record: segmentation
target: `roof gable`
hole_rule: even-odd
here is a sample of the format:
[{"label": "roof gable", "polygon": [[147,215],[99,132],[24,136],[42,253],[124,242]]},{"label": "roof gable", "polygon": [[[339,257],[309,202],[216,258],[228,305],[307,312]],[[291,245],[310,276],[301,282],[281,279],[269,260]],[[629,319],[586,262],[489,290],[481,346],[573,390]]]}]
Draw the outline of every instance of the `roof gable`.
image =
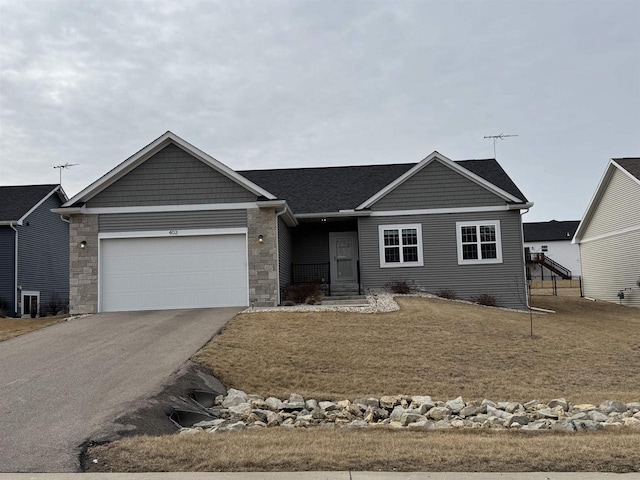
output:
[{"label": "roof gable", "polygon": [[[592,221],[603,199],[611,200],[611,194],[607,195],[610,183],[613,181],[616,183],[624,183],[625,195],[630,196],[626,199],[618,199],[621,211],[633,210],[636,203],[640,204],[640,180],[632,171],[637,173],[637,166],[640,161],[640,159],[631,158],[627,159],[611,159],[591,199],[573,238],[573,243],[580,243],[585,237]],[[593,235],[592,231],[589,235]]]},{"label": "roof gable", "polygon": [[435,151],[419,163],[399,177],[394,180],[379,191],[356,207],[357,210],[369,207],[404,183],[434,161],[438,161],[447,167],[460,174],[498,196],[507,202],[518,203],[522,203],[526,200],[517,197],[500,188],[483,178],[453,161],[436,151]]},{"label": "roof gable", "polygon": [[62,203],[68,199],[58,184],[45,184],[43,185],[9,186],[4,186],[0,187],[0,222],[5,223],[19,223],[38,207],[42,203],[54,193],[58,193]]},{"label": "roof gable", "polygon": [[199,149],[185,141],[173,133],[168,131],[91,184],[62,206],[67,207],[86,202],[151,158],[166,147],[172,144],[180,148],[192,156],[257,196],[272,200],[278,198]]}]

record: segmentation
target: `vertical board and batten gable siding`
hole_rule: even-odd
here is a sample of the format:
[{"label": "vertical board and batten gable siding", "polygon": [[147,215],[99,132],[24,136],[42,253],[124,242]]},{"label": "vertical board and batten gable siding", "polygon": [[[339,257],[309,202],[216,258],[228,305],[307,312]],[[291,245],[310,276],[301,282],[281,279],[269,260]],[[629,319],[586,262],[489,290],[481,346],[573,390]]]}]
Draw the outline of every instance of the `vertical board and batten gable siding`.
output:
[{"label": "vertical board and batten gable siding", "polygon": [[616,167],[592,216],[582,237],[584,239],[626,228],[640,225],[640,185],[618,169]]},{"label": "vertical board and batten gable siding", "polygon": [[428,165],[371,206],[373,211],[386,210],[398,210],[436,208],[451,208],[475,206],[486,206],[505,205],[505,200],[490,192],[485,188],[466,178],[438,161],[434,160]]},{"label": "vertical board and batten gable siding", "polygon": [[147,231],[181,229],[203,229],[247,227],[247,210],[214,210],[209,211],[160,212],[144,213],[110,214],[99,214],[99,232],[116,232]]},{"label": "vertical board and batten gable siding", "polygon": [[[640,307],[640,289],[636,283],[640,278],[640,229],[622,234],[599,239],[580,244],[583,280],[583,292],[586,297],[618,303],[631,306]],[[625,298],[620,301],[618,297],[618,292],[626,287],[632,289],[624,292]]]},{"label": "vertical board and batten gable siding", "polygon": [[8,315],[14,316],[15,296],[15,231],[8,226],[0,226],[0,300],[3,303]]},{"label": "vertical board and batten gable siding", "polygon": [[[521,219],[519,211],[498,211],[452,214],[422,215],[384,217],[363,217],[358,219],[361,272],[362,284],[364,288],[381,288],[391,281],[407,281],[432,293],[447,289],[454,290],[459,298],[468,299],[482,293],[494,295],[501,306],[521,309],[526,308],[526,298],[523,257]],[[498,219],[501,223],[501,232],[503,263],[490,264],[458,265],[457,251],[456,222],[465,221],[479,222]],[[380,268],[378,225],[422,223],[424,267]]]},{"label": "vertical board and batten gable siding", "polygon": [[278,242],[279,264],[279,287],[284,288],[291,284],[291,273],[293,257],[292,244],[292,238],[291,231],[281,217],[278,217]]},{"label": "vertical board and batten gable siding", "polygon": [[55,193],[25,219],[23,225],[19,227],[19,235],[18,284],[25,290],[40,291],[40,305],[45,307],[54,295],[66,303],[69,296],[69,224],[63,221],[59,214],[54,214],[49,210],[61,207],[61,201]]},{"label": "vertical board and batten gable siding", "polygon": [[140,165],[88,201],[87,206],[91,208],[106,207],[146,206],[254,202],[257,196],[234,181],[197,159],[174,144],[170,144]]}]

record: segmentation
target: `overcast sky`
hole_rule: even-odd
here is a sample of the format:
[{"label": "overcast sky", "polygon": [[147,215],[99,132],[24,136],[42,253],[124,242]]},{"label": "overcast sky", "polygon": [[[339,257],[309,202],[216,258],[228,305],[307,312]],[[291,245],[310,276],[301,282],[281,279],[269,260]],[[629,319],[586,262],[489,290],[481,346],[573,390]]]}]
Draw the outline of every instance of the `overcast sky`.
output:
[{"label": "overcast sky", "polygon": [[436,149],[453,160],[493,157],[493,144],[485,135],[518,134],[497,143],[497,159],[534,205],[524,221],[580,219],[610,157],[640,156],[640,1],[358,1],[48,1],[0,1],[0,184],[58,183],[57,163],[80,163],[63,173],[63,187],[70,197],[167,130],[171,131],[234,169],[244,169],[417,162]]}]

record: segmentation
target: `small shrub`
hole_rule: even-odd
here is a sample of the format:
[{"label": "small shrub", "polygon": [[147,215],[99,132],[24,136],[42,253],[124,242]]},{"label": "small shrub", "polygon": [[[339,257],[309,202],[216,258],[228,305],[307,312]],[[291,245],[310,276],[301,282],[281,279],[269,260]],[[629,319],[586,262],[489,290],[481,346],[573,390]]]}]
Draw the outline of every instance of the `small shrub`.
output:
[{"label": "small shrub", "polygon": [[404,280],[396,280],[398,281],[393,281],[386,284],[385,287],[390,291],[395,294],[408,294],[412,292],[412,289],[408,282]]},{"label": "small shrub", "polygon": [[475,303],[482,305],[489,306],[494,306],[494,307],[498,305],[496,296],[484,293],[472,298],[470,299]]},{"label": "small shrub", "polygon": [[64,300],[57,294],[53,294],[50,298],[47,304],[47,311],[53,316],[66,312],[68,305],[68,301]]},{"label": "small shrub", "polygon": [[323,295],[320,285],[315,283],[308,283],[304,284],[292,285],[287,289],[285,300],[285,302],[292,302],[295,304],[312,304],[319,303]]},{"label": "small shrub", "polygon": [[437,296],[442,298],[454,300],[458,298],[455,291],[450,289],[443,289],[436,292]]}]

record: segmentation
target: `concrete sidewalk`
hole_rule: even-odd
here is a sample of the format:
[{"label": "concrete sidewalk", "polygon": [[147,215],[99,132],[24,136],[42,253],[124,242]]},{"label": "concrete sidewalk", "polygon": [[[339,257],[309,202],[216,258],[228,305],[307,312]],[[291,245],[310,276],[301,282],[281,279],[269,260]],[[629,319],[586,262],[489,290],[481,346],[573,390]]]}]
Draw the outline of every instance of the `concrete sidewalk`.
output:
[{"label": "concrete sidewalk", "polygon": [[127,473],[31,474],[0,474],[0,480],[281,480],[411,480],[569,480],[635,480],[640,479],[640,473],[630,473],[624,474],[584,472],[572,473],[537,472],[531,473],[475,473],[453,472],[350,472],[261,472],[181,473],[141,473],[137,474]]}]

